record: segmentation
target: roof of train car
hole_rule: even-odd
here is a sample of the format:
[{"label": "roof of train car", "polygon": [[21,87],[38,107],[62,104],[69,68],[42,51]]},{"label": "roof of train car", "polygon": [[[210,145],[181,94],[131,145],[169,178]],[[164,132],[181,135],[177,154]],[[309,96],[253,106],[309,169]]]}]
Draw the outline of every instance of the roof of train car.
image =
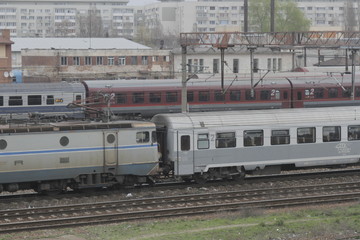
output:
[{"label": "roof of train car", "polygon": [[[309,74],[299,73],[284,73],[280,74],[270,74],[264,77],[262,81],[259,81],[260,78],[256,76],[253,81],[255,85],[259,80],[258,88],[263,85],[276,87],[289,87],[289,82],[286,78],[290,79],[293,84],[302,84],[312,86],[322,85],[335,86],[351,82],[351,75],[338,73],[331,76],[323,73],[313,73]],[[153,79],[139,80],[135,79],[127,80],[121,80],[87,80],[83,81],[88,87],[90,91],[102,89],[105,91],[110,91],[122,88],[127,88],[148,87],[153,88],[172,87],[176,88],[181,87],[182,79]],[[190,79],[187,83],[187,87],[220,86],[221,82],[220,77],[207,77],[209,78],[195,79]],[[230,78],[225,79],[225,86],[250,86],[250,77],[246,76],[244,77],[240,77],[229,79]]]},{"label": "roof of train car", "polygon": [[312,108],[286,109],[254,110],[233,111],[215,112],[178,113],[176,114],[159,114],[154,116],[151,120],[159,126],[165,126],[172,129],[187,129],[212,127],[235,126],[248,126],[271,125],[300,124],[304,123],[327,122],[335,122],[356,120],[360,120],[360,107],[334,107]]},{"label": "roof of train car", "polygon": [[77,82],[75,83],[62,82],[59,82],[55,83],[12,83],[0,84],[0,93],[12,94],[13,93],[35,93],[40,92],[38,93],[55,92],[84,92],[84,88],[82,84]]},{"label": "roof of train car", "polygon": [[154,123],[145,121],[125,120],[118,120],[120,121],[106,122],[86,122],[82,121],[76,122],[62,122],[46,124],[38,125],[15,126],[5,125],[0,125],[0,134],[17,133],[28,133],[39,132],[62,131],[67,131],[84,130],[107,129],[113,129],[136,128],[143,128],[154,127]]}]

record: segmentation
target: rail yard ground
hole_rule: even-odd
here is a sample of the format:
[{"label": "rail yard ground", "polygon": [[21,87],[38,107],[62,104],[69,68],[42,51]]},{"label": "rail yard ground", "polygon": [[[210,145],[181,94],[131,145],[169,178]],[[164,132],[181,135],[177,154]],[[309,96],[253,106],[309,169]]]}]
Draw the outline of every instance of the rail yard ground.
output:
[{"label": "rail yard ground", "polygon": [[9,234],[0,236],[0,240],[18,240],[22,239],[33,240],[119,240],[123,239],[144,240],[157,240],[161,239],[172,240],[221,240],[311,240],[360,239],[360,202],[343,204],[314,206],[273,210],[256,209],[229,213],[221,213],[194,217],[178,218],[159,220],[135,222],[129,222],[109,225],[87,226],[74,228],[46,230],[24,233]]}]

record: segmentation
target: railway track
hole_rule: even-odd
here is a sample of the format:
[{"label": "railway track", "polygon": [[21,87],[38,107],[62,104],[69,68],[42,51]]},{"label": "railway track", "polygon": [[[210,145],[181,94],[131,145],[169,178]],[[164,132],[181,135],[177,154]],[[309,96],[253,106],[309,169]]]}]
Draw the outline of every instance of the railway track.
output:
[{"label": "railway track", "polygon": [[165,197],[159,197],[114,201],[60,206],[22,209],[0,211],[0,233],[6,233],[20,231],[27,231],[50,228],[69,227],[93,224],[103,224],[117,222],[158,218],[208,214],[224,211],[240,211],[248,209],[261,208],[274,208],[333,203],[359,201],[360,197],[360,181],[352,181],[350,182],[318,184],[314,185],[304,185],[299,181],[297,186],[285,187],[279,187],[201,194],[194,194]]}]

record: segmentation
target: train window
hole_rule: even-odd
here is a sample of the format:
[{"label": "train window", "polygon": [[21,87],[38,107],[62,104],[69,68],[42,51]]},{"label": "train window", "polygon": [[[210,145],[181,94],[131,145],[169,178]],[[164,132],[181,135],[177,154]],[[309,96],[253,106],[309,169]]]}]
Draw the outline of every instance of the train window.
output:
[{"label": "train window", "polygon": [[1,139],[0,142],[0,149],[3,150],[7,147],[7,141],[3,139]]},{"label": "train window", "polygon": [[216,148],[229,148],[236,147],[236,143],[235,132],[227,132],[223,133],[217,133],[216,136]]},{"label": "train window", "polygon": [[337,98],[338,96],[338,89],[336,88],[329,88],[328,91],[328,97],[331,98]]},{"label": "train window", "polygon": [[54,96],[52,95],[47,95],[46,104],[49,105],[53,105],[55,101],[54,100]]},{"label": "train window", "polygon": [[81,102],[82,96],[80,95],[76,95],[75,98],[76,102]]},{"label": "train window", "polygon": [[60,138],[60,142],[61,146],[67,146],[69,143],[69,138],[65,136],[64,136]]},{"label": "train window", "polygon": [[[256,98],[256,92],[254,90],[248,89],[247,91],[246,89],[245,95],[245,99],[248,100],[255,100]],[[253,90],[253,95],[252,93]]]},{"label": "train window", "polygon": [[137,92],[133,93],[133,103],[144,103],[144,93],[142,92]]},{"label": "train window", "polygon": [[248,131],[244,131],[244,145],[245,147],[250,146],[261,146],[263,145],[263,141],[264,137],[263,130],[246,130]]},{"label": "train window", "polygon": [[2,96],[0,96],[0,106],[3,106],[4,104],[4,97]]},{"label": "train window", "polygon": [[286,90],[283,94],[283,98],[286,99],[288,99],[288,92]]},{"label": "train window", "polygon": [[198,149],[209,149],[209,141],[208,134],[200,134],[198,135],[198,139],[197,146],[198,144]]},{"label": "train window", "polygon": [[241,97],[241,94],[239,90],[233,90],[235,91],[230,91],[230,100],[233,101],[240,101]]},{"label": "train window", "polygon": [[346,97],[344,98],[349,97],[351,96],[351,88],[347,87],[348,88],[344,88],[346,89],[342,91],[342,97]]},{"label": "train window", "polygon": [[316,141],[316,131],[315,127],[308,127],[304,128],[298,128],[297,131],[297,143],[315,143]]},{"label": "train window", "polygon": [[161,102],[161,93],[159,92],[150,92],[149,97],[149,101],[152,103],[157,103]]},{"label": "train window", "polygon": [[194,100],[194,92],[189,91],[191,92],[189,92],[188,90],[187,95],[187,102],[193,102]]},{"label": "train window", "polygon": [[181,137],[181,151],[189,151],[190,149],[190,136],[188,135],[184,135],[182,136]]},{"label": "train window", "polygon": [[152,142],[155,143],[157,142],[157,138],[156,131],[152,131],[152,135],[151,133],[152,138]]},{"label": "train window", "polygon": [[324,89],[322,88],[315,88],[314,91],[314,97],[315,99],[324,98]]},{"label": "train window", "polygon": [[261,90],[260,93],[260,99],[263,100],[270,100],[270,98],[271,94],[269,90]]},{"label": "train window", "polygon": [[136,142],[139,143],[144,143],[149,142],[150,138],[149,132],[145,131],[143,132],[137,132],[136,135]]},{"label": "train window", "polygon": [[358,87],[356,87],[355,90],[355,95],[356,97],[360,97],[360,88]]},{"label": "train window", "polygon": [[279,100],[280,98],[280,90],[274,89],[272,89],[271,92],[271,99]]},{"label": "train window", "polygon": [[28,98],[28,105],[41,105],[42,103],[42,96],[40,95],[29,95]]},{"label": "train window", "polygon": [[221,91],[215,91],[214,93],[214,97],[215,101],[224,101],[225,99],[225,94]]},{"label": "train window", "polygon": [[271,141],[271,145],[277,145],[290,144],[290,137],[289,130],[287,129],[285,130],[272,130]]},{"label": "train window", "polygon": [[21,96],[10,96],[9,99],[8,105],[11,106],[19,106],[23,105],[23,101]]},{"label": "train window", "polygon": [[356,140],[360,140],[360,127],[359,125],[356,125],[352,126],[348,126],[348,140],[351,141]]},{"label": "train window", "polygon": [[115,97],[116,104],[125,104],[126,102],[126,94],[122,93],[117,93],[116,92]]},{"label": "train window", "polygon": [[302,100],[302,93],[301,92],[297,92],[297,100]]},{"label": "train window", "polygon": [[205,101],[209,101],[210,97],[210,95],[209,91],[199,91],[199,101],[203,102]]},{"label": "train window", "polygon": [[166,102],[177,102],[178,100],[177,92],[166,92]]},{"label": "train window", "polygon": [[327,126],[323,127],[323,142],[327,142],[340,141],[341,139],[341,127],[339,126]]}]

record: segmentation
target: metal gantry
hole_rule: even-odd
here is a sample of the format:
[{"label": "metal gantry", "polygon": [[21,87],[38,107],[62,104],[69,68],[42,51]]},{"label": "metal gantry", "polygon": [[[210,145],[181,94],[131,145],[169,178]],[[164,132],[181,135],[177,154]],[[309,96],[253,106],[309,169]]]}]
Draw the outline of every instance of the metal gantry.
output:
[{"label": "metal gantry", "polygon": [[[224,49],[235,46],[247,46],[249,50],[259,47],[278,47],[284,49],[293,49],[294,47],[313,48],[344,48],[352,51],[353,58],[355,52],[360,49],[360,32],[338,31],[310,31],[306,32],[226,32],[202,32],[180,33],[180,44],[182,48],[182,112],[187,112],[187,96],[186,83],[188,80],[186,70],[186,55],[188,46],[211,46],[221,50],[221,59],[223,59]],[[354,65],[352,70],[353,76],[354,76]],[[352,98],[354,98],[354,93],[352,90]]]}]

